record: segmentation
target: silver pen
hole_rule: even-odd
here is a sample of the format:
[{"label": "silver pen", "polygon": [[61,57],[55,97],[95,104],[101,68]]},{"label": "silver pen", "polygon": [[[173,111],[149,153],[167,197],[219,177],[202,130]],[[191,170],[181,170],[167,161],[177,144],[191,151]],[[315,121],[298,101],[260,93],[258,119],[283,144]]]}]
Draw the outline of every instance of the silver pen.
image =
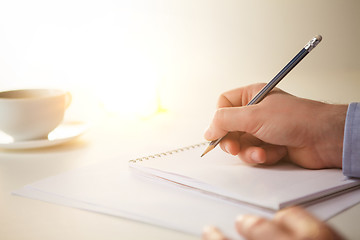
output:
[{"label": "silver pen", "polygon": [[[304,47],[286,66],[267,84],[259,91],[247,105],[247,106],[259,103],[289,72],[306,56],[309,52],[319,44],[322,39],[322,35],[317,35],[308,42]],[[210,142],[209,146],[207,148],[201,156],[202,157],[217,146],[223,138],[223,137],[216,140]]]}]

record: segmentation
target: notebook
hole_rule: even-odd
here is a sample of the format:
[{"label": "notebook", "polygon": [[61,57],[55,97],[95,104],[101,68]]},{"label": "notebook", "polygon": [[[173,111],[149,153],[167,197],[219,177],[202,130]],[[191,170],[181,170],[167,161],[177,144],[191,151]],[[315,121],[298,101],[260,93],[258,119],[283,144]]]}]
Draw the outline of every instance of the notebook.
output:
[{"label": "notebook", "polygon": [[293,205],[309,205],[324,198],[328,198],[356,188],[360,185],[360,181],[345,177],[340,169],[331,169],[313,170],[305,169],[290,163],[283,162],[275,165],[269,166],[250,165],[243,162],[237,157],[225,153],[218,147],[213,150],[202,158],[200,156],[206,147],[208,143],[202,143],[166,152],[139,158],[129,161],[129,165],[135,174],[138,174],[162,181],[167,181],[175,184],[180,187],[187,188],[208,195],[237,204],[246,204],[275,211]]}]

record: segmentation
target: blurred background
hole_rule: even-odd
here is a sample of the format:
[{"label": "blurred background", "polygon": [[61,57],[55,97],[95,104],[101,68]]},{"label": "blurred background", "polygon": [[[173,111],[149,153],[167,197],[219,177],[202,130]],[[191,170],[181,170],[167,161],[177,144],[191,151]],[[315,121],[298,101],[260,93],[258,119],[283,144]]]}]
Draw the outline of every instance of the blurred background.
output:
[{"label": "blurred background", "polygon": [[0,90],[23,88],[53,87],[69,89],[74,95],[72,111],[81,114],[99,107],[125,116],[136,115],[148,115],[163,111],[199,111],[207,114],[215,109],[217,98],[220,93],[233,88],[257,82],[269,82],[314,35],[322,34],[323,42],[303,60],[278,86],[298,96],[336,103],[359,101],[360,79],[360,1],[354,0],[284,1],[208,0],[65,0],[59,1],[37,0],[1,0],[0,5]]},{"label": "blurred background", "polygon": [[[64,88],[73,94],[73,101],[67,113],[68,120],[76,119],[91,121],[103,116],[98,125],[78,140],[57,147],[14,152],[1,150],[0,179],[0,200],[1,224],[0,235],[5,233],[6,239],[18,236],[28,239],[54,238],[61,239],[110,239],[127,234],[141,239],[148,234],[165,239],[183,239],[188,237],[182,235],[177,238],[173,231],[157,230],[133,224],[118,219],[114,222],[98,215],[91,216],[81,212],[69,212],[65,209],[14,199],[10,192],[28,183],[83,165],[115,158],[121,160],[125,170],[128,165],[128,160],[185,146],[203,141],[203,133],[208,124],[215,109],[218,96],[225,91],[253,83],[270,81],[304,46],[311,38],[318,34],[323,35],[323,40],[278,86],[297,96],[335,103],[347,103],[360,100],[360,0],[131,0],[0,0],[0,91],[23,88]],[[358,210],[351,210],[332,221],[350,239],[359,239],[359,231],[350,222],[358,218]],[[0,112],[0,117],[7,113]]]}]

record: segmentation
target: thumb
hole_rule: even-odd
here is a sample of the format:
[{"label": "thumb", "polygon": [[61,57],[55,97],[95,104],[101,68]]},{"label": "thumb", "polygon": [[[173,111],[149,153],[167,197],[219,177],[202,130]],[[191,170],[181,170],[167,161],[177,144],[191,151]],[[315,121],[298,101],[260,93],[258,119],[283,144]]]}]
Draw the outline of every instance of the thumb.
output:
[{"label": "thumb", "polygon": [[206,131],[204,135],[205,139],[210,140],[215,140],[220,138],[224,136],[229,132],[233,132],[237,131],[249,133],[253,135],[255,134],[262,124],[262,116],[261,111],[256,110],[258,109],[257,105],[253,105],[251,106],[220,108],[215,112],[213,119],[209,127]]}]

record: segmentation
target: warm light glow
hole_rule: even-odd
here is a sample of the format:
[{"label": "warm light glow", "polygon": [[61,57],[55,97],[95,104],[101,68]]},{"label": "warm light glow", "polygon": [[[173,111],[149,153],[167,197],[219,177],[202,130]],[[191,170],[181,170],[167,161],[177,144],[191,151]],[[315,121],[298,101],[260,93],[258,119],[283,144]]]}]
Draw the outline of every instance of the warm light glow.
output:
[{"label": "warm light glow", "polygon": [[126,57],[126,61],[120,62],[117,71],[116,78],[112,79],[104,79],[99,81],[95,88],[98,96],[105,109],[110,112],[122,116],[134,116],[147,117],[161,110],[159,91],[158,78],[154,69],[149,62],[140,55],[133,54]]},{"label": "warm light glow", "polygon": [[[159,61],[158,57],[162,50],[149,36],[159,36],[149,28],[153,23],[145,21],[147,15],[142,12],[146,9],[138,9],[129,2],[112,3],[112,1],[90,2],[81,0],[77,1],[64,0],[61,4],[49,2],[45,5],[38,5],[21,0],[21,4],[9,4],[9,8],[14,11],[1,12],[0,19],[4,18],[8,24],[4,26],[0,40],[1,45],[4,46],[2,54],[7,63],[6,72],[1,71],[0,77],[3,88],[9,89],[24,88],[64,88],[71,91],[75,89],[93,93],[94,97],[90,102],[95,100],[100,102],[107,111],[124,116],[148,116],[157,112],[159,108]],[[92,103],[87,103],[84,108],[92,107]],[[76,92],[73,99],[77,99]],[[21,5],[20,10],[16,5]],[[3,64],[2,57],[0,63]]]}]

